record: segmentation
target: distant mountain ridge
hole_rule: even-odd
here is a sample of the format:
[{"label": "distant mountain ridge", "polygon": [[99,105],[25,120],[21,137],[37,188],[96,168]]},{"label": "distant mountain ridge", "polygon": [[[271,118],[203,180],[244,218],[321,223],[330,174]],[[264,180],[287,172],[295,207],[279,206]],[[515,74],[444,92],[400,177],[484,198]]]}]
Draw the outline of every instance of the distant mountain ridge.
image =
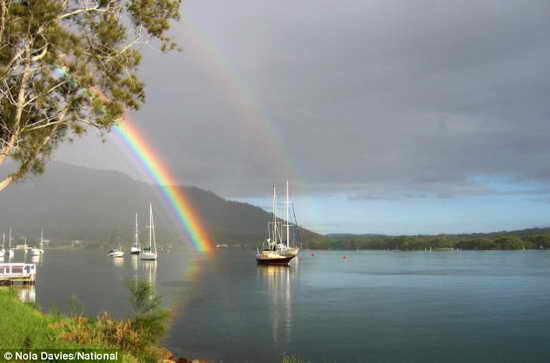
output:
[{"label": "distant mountain ridge", "polygon": [[[135,212],[139,213],[142,240],[146,240],[146,208],[149,201],[153,204],[158,238],[160,242],[179,241],[190,237],[183,235],[172,210],[168,209],[160,187],[135,180],[125,174],[116,171],[92,169],[58,162],[51,162],[44,175],[30,178],[21,183],[17,183],[0,192],[0,234],[12,226],[16,236],[27,236],[31,239],[38,239],[43,226],[46,238],[65,241],[78,240],[108,243],[116,242],[127,243],[133,240]],[[192,186],[182,186],[194,210],[200,217],[213,242],[234,245],[254,246],[265,238],[266,223],[273,217],[261,208],[245,203],[227,200],[211,192]],[[485,233],[443,234],[439,236],[474,238],[506,235],[519,237],[550,234],[550,227],[536,227],[517,230]],[[305,247],[310,241],[367,238],[392,238],[397,236],[368,233],[364,234],[338,233],[322,235],[301,228]]]},{"label": "distant mountain ridge", "polygon": [[[147,203],[151,200],[155,213],[155,221],[159,242],[187,239],[181,232],[173,213],[162,200],[163,196],[160,187],[137,181],[122,173],[115,171],[91,169],[58,162],[51,162],[44,174],[13,185],[0,193],[0,233],[7,232],[10,225],[15,231],[16,235],[37,238],[43,226],[47,238],[68,241],[72,240],[120,242],[124,243],[133,240],[134,218],[137,211],[140,216],[141,232],[145,238],[146,214]],[[215,243],[254,245],[264,239],[266,223],[272,218],[269,213],[258,207],[245,203],[229,201],[211,192],[195,187],[182,186],[194,210],[200,217],[204,226]],[[302,236],[306,239],[320,236],[315,233],[302,229]]]}]

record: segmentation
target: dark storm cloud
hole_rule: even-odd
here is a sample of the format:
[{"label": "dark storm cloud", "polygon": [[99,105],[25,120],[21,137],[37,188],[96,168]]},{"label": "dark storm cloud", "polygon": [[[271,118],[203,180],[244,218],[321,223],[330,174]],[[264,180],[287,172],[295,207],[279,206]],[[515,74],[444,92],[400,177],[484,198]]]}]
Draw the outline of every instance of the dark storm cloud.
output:
[{"label": "dark storm cloud", "polygon": [[[287,3],[240,0],[231,2],[187,0],[184,5],[187,26],[177,26],[175,32],[185,52],[165,57],[148,48],[142,72],[148,87],[148,104],[135,117],[171,163],[181,183],[196,184],[233,197],[268,192],[272,180],[292,176],[303,193],[346,191],[355,198],[391,199],[434,195],[442,197],[492,194],[493,190],[474,181],[477,175],[503,177],[516,181],[550,181],[550,103],[547,99],[550,90],[549,1],[404,1],[309,0]],[[261,117],[243,111],[238,102],[251,103]],[[215,53],[200,51],[191,45],[199,39],[193,34],[200,34],[200,44]],[[232,87],[226,87],[226,78],[231,79]]]}]

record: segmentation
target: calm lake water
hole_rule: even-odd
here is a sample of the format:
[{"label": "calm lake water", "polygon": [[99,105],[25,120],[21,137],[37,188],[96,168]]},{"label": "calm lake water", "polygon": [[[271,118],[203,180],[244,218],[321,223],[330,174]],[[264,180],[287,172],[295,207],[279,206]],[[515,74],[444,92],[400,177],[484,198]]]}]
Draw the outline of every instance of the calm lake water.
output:
[{"label": "calm lake water", "polygon": [[[159,257],[159,262],[143,262],[129,256],[118,262],[98,251],[47,251],[39,262],[39,276],[35,290],[21,290],[21,294],[36,301],[45,310],[55,306],[67,312],[71,295],[77,296],[89,315],[108,311],[121,318],[129,312],[128,294],[124,281],[138,277],[154,282],[157,293],[163,296],[166,305],[173,308],[174,320],[166,345],[178,355],[228,362],[278,362],[283,353],[294,354],[313,362],[550,362],[550,251],[484,252],[387,252],[383,251],[337,252],[302,251],[300,258],[287,267],[257,267],[253,251],[221,250],[208,258],[183,249]],[[19,251],[15,261],[22,261],[24,257]]]}]

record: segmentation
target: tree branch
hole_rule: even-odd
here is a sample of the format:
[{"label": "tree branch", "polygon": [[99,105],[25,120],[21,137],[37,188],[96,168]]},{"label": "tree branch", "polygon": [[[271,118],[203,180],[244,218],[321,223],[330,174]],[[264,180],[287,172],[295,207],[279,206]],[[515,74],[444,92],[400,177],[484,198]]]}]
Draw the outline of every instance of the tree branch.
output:
[{"label": "tree branch", "polygon": [[45,44],[40,54],[37,55],[31,58],[31,62],[36,62],[42,59],[46,54],[48,50],[48,44]]},{"label": "tree branch", "polygon": [[21,57],[25,51],[25,48],[21,48],[12,58],[6,67],[6,70],[0,77],[3,77],[11,71],[14,64],[17,60],[17,59]]},{"label": "tree branch", "polygon": [[66,18],[86,12],[90,12],[94,11],[101,12],[108,12],[110,9],[110,7],[100,8],[98,3],[98,5],[91,7],[83,8],[74,10],[68,13],[66,13],[62,15],[57,18],[58,20],[62,20]]},{"label": "tree branch", "polygon": [[30,66],[30,49],[29,51],[30,44],[26,48],[27,55],[26,58],[27,59],[21,80],[16,106],[16,110],[14,123],[13,130],[11,134],[9,142],[2,149],[0,153],[0,166],[4,162],[6,158],[11,152],[20,134],[20,124],[23,111],[24,107],[24,103],[25,99],[28,80],[30,76],[31,71]]},{"label": "tree branch", "polygon": [[0,182],[0,191],[1,191],[7,187],[11,184],[14,178],[12,175],[10,175]]},{"label": "tree branch", "polygon": [[2,165],[7,157],[11,152],[15,146],[16,144],[17,139],[17,135],[16,134],[12,134],[8,142],[4,145],[0,151],[0,165]]},{"label": "tree branch", "polygon": [[1,93],[2,97],[6,97],[8,100],[12,105],[16,105],[16,102],[11,91],[9,84],[4,79],[5,90],[1,88],[0,89],[0,95]]},{"label": "tree branch", "polygon": [[54,91],[58,88],[69,82],[66,80],[63,81],[57,84],[45,92],[30,99],[22,106],[25,107],[32,103],[37,99],[40,97],[47,95]]},{"label": "tree branch", "polygon": [[5,27],[6,19],[7,8],[6,4],[6,0],[0,0],[0,44],[2,44],[3,35]]},{"label": "tree branch", "polygon": [[21,118],[24,107],[25,100],[27,87],[29,78],[31,73],[30,63],[30,48],[29,50],[30,45],[27,45],[26,52],[27,53],[25,67],[22,75],[21,82],[18,94],[14,124],[14,135],[17,135],[19,132]]}]

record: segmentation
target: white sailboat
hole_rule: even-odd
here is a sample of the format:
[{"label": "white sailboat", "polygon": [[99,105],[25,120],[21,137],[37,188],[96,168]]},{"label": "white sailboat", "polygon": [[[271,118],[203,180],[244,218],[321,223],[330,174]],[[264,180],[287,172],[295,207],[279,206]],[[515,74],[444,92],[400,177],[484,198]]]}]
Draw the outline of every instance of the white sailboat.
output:
[{"label": "white sailboat", "polygon": [[[295,223],[291,225],[290,218],[290,206],[291,204],[289,194],[289,183],[287,179],[286,184],[286,240],[284,245],[280,252],[284,256],[290,256],[294,257],[298,255],[299,251],[298,244],[295,233],[298,232],[296,219],[294,214],[294,219]],[[292,228],[294,240],[293,242],[290,234]]]},{"label": "white sailboat", "polygon": [[149,208],[149,248],[144,248],[141,252],[141,257],[140,255],[141,260],[157,260],[157,254],[156,239],[154,225],[153,213],[152,209],[152,205],[150,203]]},{"label": "white sailboat", "polygon": [[27,239],[26,238],[23,246],[23,250],[25,255],[28,253],[29,247],[27,243]]},{"label": "white sailboat", "polygon": [[141,252],[141,250],[139,242],[139,238],[138,221],[138,215],[136,212],[135,225],[135,237],[134,246],[132,246],[130,250],[130,254],[135,255],[139,255]]},{"label": "white sailboat", "polygon": [[[43,229],[42,227],[41,232],[40,247],[31,249],[31,254],[34,256],[39,256],[43,254],[44,252],[43,246],[44,244]],[[25,245],[27,245],[27,241],[25,241]]]},{"label": "white sailboat", "polygon": [[0,250],[0,257],[2,257],[3,258],[5,254],[5,233],[3,233],[2,236],[2,248]]},{"label": "white sailboat", "polygon": [[[273,186],[273,221],[268,224],[268,238],[263,244],[261,250],[258,249],[256,256],[257,264],[280,264],[287,265],[299,252],[299,248],[292,246],[291,228],[294,236],[294,244],[297,246],[297,240],[296,233],[298,232],[297,223],[291,224],[290,219],[290,211],[289,186],[287,180],[286,185],[286,224],[283,226],[281,221],[277,216],[276,210],[277,208],[277,198],[275,186]],[[286,227],[286,239],[283,238],[283,229],[282,227]]]},{"label": "white sailboat", "polygon": [[8,256],[9,258],[13,258],[15,253],[13,249],[11,247],[12,235],[12,231],[10,226],[9,232],[8,243]]}]

